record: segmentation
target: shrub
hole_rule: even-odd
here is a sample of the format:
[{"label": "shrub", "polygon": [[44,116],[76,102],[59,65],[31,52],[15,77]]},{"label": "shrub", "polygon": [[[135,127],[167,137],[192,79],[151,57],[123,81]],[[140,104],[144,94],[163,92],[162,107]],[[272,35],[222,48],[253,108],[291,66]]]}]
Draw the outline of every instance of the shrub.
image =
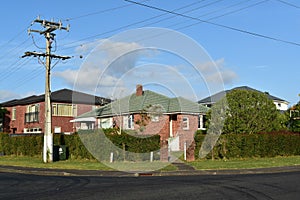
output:
[{"label": "shrub", "polygon": [[[270,133],[250,134],[225,134],[221,135],[218,141],[213,150],[214,158],[219,159],[228,158],[226,159],[235,158],[261,157],[289,156],[294,155],[300,155],[300,134],[297,134],[285,132],[274,132]],[[205,136],[204,134],[199,134],[199,133],[195,135],[196,149],[195,154],[195,158],[198,158],[198,153],[202,144],[202,142]],[[211,158],[212,154],[208,154],[206,158]]]},{"label": "shrub", "polygon": [[[95,159],[89,151],[97,152],[102,155],[106,156],[100,160],[109,160],[110,150],[103,148],[99,148],[98,140],[94,138],[95,134],[100,135],[104,140],[104,136],[109,139],[111,143],[118,147],[121,151],[115,153],[116,158],[124,160],[140,159],[143,160],[143,154],[136,154],[140,156],[139,158],[128,157],[129,153],[127,152],[140,153],[147,153],[153,151],[159,150],[160,146],[160,136],[156,135],[149,137],[144,138],[140,137],[135,137],[122,132],[121,135],[116,134],[116,129],[108,129],[104,131],[104,135],[94,131],[84,131],[71,135],[67,135],[55,134],[53,140],[53,145],[66,145],[69,150],[69,154],[72,158],[89,159]],[[42,155],[43,145],[43,135],[24,135],[20,136],[12,137],[8,134],[4,133],[0,133],[0,153],[6,155],[15,155],[38,156]],[[85,142],[89,142],[89,149],[86,149]],[[126,151],[127,153],[122,152]],[[146,157],[149,159],[149,156]]]}]

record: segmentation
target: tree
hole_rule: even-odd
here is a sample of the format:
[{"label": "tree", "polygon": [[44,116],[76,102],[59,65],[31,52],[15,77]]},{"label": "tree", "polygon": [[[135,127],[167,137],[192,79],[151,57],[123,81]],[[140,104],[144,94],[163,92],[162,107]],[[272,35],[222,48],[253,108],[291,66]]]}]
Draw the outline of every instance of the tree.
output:
[{"label": "tree", "polygon": [[269,99],[266,94],[257,91],[243,90],[236,89],[231,91],[227,93],[225,97],[215,104],[214,106],[223,105],[226,101],[227,106],[224,124],[223,129],[223,133],[247,133],[251,134],[254,133],[276,131],[286,129],[285,124],[286,120],[283,114],[282,114],[277,110],[275,105],[272,100]]},{"label": "tree", "polygon": [[1,107],[1,104],[0,106],[0,132],[4,131],[3,130],[3,122],[5,114],[7,111],[6,109]]},{"label": "tree", "polygon": [[286,113],[287,116],[288,114],[289,119],[288,126],[289,130],[293,132],[300,132],[300,102],[298,102],[298,103],[290,108]]},{"label": "tree", "polygon": [[0,108],[0,116],[3,116],[1,115],[5,114],[6,110],[2,108]]}]

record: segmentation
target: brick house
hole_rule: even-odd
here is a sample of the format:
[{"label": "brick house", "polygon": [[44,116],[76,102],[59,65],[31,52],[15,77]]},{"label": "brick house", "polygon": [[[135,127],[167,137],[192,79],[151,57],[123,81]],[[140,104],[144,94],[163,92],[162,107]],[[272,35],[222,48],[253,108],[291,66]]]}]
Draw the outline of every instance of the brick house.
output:
[{"label": "brick house", "polygon": [[83,119],[89,117],[94,117],[97,119],[95,125],[96,128],[109,128],[113,127],[127,131],[131,134],[150,135],[159,134],[161,137],[161,142],[167,143],[170,151],[179,151],[184,149],[185,142],[190,143],[194,140],[194,134],[199,129],[205,129],[203,120],[209,108],[181,97],[171,98],[148,90],[143,91],[143,85],[137,85],[136,93],[117,100],[78,117],[77,120]]},{"label": "brick house", "polygon": [[[75,127],[76,123],[69,122],[75,117],[96,108],[98,106],[102,106],[110,102],[110,100],[92,95],[87,94],[66,89],[62,89],[51,93],[52,117],[52,131],[55,133],[72,133],[81,127]],[[20,99],[16,99],[9,101],[1,103],[1,106],[7,110],[7,112],[4,116],[2,120],[3,126],[3,131],[10,133],[26,134],[43,133],[44,128],[45,116],[45,109],[44,94],[40,95],[35,95]]]}]

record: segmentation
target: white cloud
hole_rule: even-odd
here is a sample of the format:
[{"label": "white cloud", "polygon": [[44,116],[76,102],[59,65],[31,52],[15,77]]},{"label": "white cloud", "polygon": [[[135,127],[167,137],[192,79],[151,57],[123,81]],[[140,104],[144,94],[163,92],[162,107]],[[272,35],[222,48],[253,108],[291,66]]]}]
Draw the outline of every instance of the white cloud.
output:
[{"label": "white cloud", "polygon": [[18,98],[20,98],[20,95],[19,95],[15,93],[10,91],[0,90],[0,102],[3,102]]},{"label": "white cloud", "polygon": [[[76,49],[77,53],[87,54],[88,51],[91,51],[84,62],[78,70],[73,70],[69,69],[61,72],[53,72],[54,76],[61,78],[69,85],[74,86],[74,90],[89,91],[96,92],[98,95],[110,98],[118,98],[133,92],[136,84],[156,84],[169,89],[177,96],[186,96],[193,91],[206,84],[205,82],[220,84],[229,84],[237,79],[237,74],[232,70],[225,68],[223,59],[201,63],[196,68],[183,64],[176,66],[172,64],[172,60],[167,59],[158,51],[154,49],[149,50],[134,42],[116,42],[109,40],[98,40],[94,42]],[[153,60],[158,62],[151,65]],[[165,63],[164,65],[159,62]],[[199,80],[202,76],[203,79]]]},{"label": "white cloud", "polygon": [[225,67],[225,62],[223,58],[221,59],[219,59],[212,62],[207,62],[199,64],[197,67],[199,69],[206,81],[213,83],[226,85],[227,84],[231,84],[238,79],[238,75],[233,71]]},{"label": "white cloud", "polygon": [[[77,53],[81,51],[86,54],[89,50],[93,49],[89,54],[87,58],[78,70],[73,70],[69,69],[64,71],[58,72],[54,72],[53,75],[57,77],[62,78],[68,85],[75,86],[75,90],[79,90],[94,91],[99,87],[103,88],[101,92],[103,96],[110,97],[112,88],[120,87],[123,92],[125,87],[122,81],[120,80],[124,74],[134,68],[136,63],[141,56],[149,56],[149,51],[142,50],[142,46],[138,44],[133,42],[129,43],[123,42],[115,42],[108,40],[98,40],[94,43],[86,46],[82,46],[76,49]],[[105,88],[109,87],[110,89]]]}]

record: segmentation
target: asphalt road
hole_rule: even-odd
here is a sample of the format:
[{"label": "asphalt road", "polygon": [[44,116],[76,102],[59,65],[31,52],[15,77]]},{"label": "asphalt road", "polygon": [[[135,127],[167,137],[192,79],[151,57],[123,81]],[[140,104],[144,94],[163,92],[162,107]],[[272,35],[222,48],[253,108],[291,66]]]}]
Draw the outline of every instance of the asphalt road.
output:
[{"label": "asphalt road", "polygon": [[287,173],[259,174],[241,175],[210,175],[188,176],[139,177],[103,177],[63,176],[45,176],[24,174],[8,173],[0,173],[0,199],[49,199],[54,200],[59,199],[116,199],[120,200],[125,199],[149,199],[153,200],[160,199],[174,199],[178,200],[182,199],[186,200],[191,199],[284,199],[299,199],[300,195],[300,172],[289,172]]}]

